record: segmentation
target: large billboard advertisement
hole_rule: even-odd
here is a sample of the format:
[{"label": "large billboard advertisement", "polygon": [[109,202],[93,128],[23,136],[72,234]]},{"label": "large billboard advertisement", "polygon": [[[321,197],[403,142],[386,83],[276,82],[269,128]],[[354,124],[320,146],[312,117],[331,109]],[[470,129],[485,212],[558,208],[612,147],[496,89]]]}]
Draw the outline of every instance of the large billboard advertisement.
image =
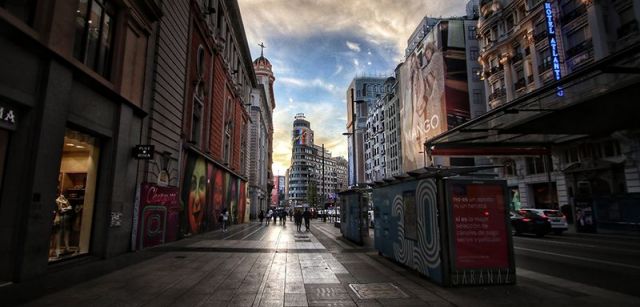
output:
[{"label": "large billboard advertisement", "polygon": [[451,128],[456,126],[470,118],[465,55],[464,32],[463,21],[442,21],[433,28],[406,59],[399,71],[400,75],[400,113],[401,119],[403,168],[405,172],[424,167],[423,146],[424,142]]},{"label": "large billboard advertisement", "polygon": [[506,185],[504,181],[454,180],[447,180],[446,188],[447,192],[447,206],[450,229],[450,240],[452,264],[451,271],[451,282],[455,285],[503,283],[513,283],[515,279],[515,271],[511,246]]}]

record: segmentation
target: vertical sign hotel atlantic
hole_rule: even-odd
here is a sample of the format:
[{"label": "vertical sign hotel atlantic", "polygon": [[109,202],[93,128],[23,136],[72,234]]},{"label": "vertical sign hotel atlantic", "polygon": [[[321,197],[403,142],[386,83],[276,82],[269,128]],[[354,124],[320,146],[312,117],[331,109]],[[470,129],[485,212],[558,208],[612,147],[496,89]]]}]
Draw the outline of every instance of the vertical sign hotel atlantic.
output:
[{"label": "vertical sign hotel atlantic", "polygon": [[[551,3],[545,2],[544,6],[545,10],[546,21],[548,30],[548,36],[553,66],[553,73],[556,81],[560,80],[561,76],[560,59],[559,61],[558,44],[556,34],[556,30]],[[564,92],[562,88],[558,86],[556,94],[561,97],[564,96]]]}]

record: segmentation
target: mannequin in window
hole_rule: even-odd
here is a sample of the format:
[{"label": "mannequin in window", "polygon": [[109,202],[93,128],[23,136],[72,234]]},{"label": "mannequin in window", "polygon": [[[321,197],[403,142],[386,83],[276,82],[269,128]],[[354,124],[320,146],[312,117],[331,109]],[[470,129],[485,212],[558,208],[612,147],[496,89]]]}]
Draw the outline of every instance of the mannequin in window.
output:
[{"label": "mannequin in window", "polygon": [[63,251],[61,251],[61,241],[64,237],[64,251],[69,251],[69,237],[71,229],[70,230],[72,215],[72,207],[69,202],[64,195],[60,194],[56,200],[56,207],[57,213],[59,217],[59,225],[56,236],[56,248],[57,246],[56,255],[58,258]]}]

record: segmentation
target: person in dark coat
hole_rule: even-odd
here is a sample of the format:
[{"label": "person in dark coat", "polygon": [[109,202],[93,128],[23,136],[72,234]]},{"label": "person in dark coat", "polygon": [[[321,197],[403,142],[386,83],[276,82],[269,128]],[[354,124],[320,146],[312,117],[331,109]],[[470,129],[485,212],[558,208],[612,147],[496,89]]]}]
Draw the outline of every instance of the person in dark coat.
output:
[{"label": "person in dark coat", "polygon": [[264,216],[264,210],[261,210],[258,216],[259,220],[260,220],[260,224],[264,223],[263,222]]},{"label": "person in dark coat", "polygon": [[298,210],[296,210],[294,214],[293,214],[295,222],[297,229],[298,232],[301,232],[301,227],[303,216],[302,218],[302,213]]},{"label": "person in dark coat", "polygon": [[282,224],[284,227],[286,223],[287,215],[288,215],[286,210],[282,210],[281,214],[281,218]]},{"label": "person in dark coat", "polygon": [[302,213],[303,220],[304,218],[305,228],[306,228],[305,231],[310,231],[310,220],[311,214],[308,210],[308,208],[305,208],[305,210],[303,214]]}]

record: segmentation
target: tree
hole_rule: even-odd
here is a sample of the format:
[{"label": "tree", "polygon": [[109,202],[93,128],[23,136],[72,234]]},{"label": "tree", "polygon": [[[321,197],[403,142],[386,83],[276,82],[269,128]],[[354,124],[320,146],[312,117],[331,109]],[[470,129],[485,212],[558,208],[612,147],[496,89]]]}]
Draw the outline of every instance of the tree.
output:
[{"label": "tree", "polygon": [[315,207],[317,206],[317,187],[315,182],[309,182],[308,190],[307,195],[307,202],[308,202],[310,206]]}]

